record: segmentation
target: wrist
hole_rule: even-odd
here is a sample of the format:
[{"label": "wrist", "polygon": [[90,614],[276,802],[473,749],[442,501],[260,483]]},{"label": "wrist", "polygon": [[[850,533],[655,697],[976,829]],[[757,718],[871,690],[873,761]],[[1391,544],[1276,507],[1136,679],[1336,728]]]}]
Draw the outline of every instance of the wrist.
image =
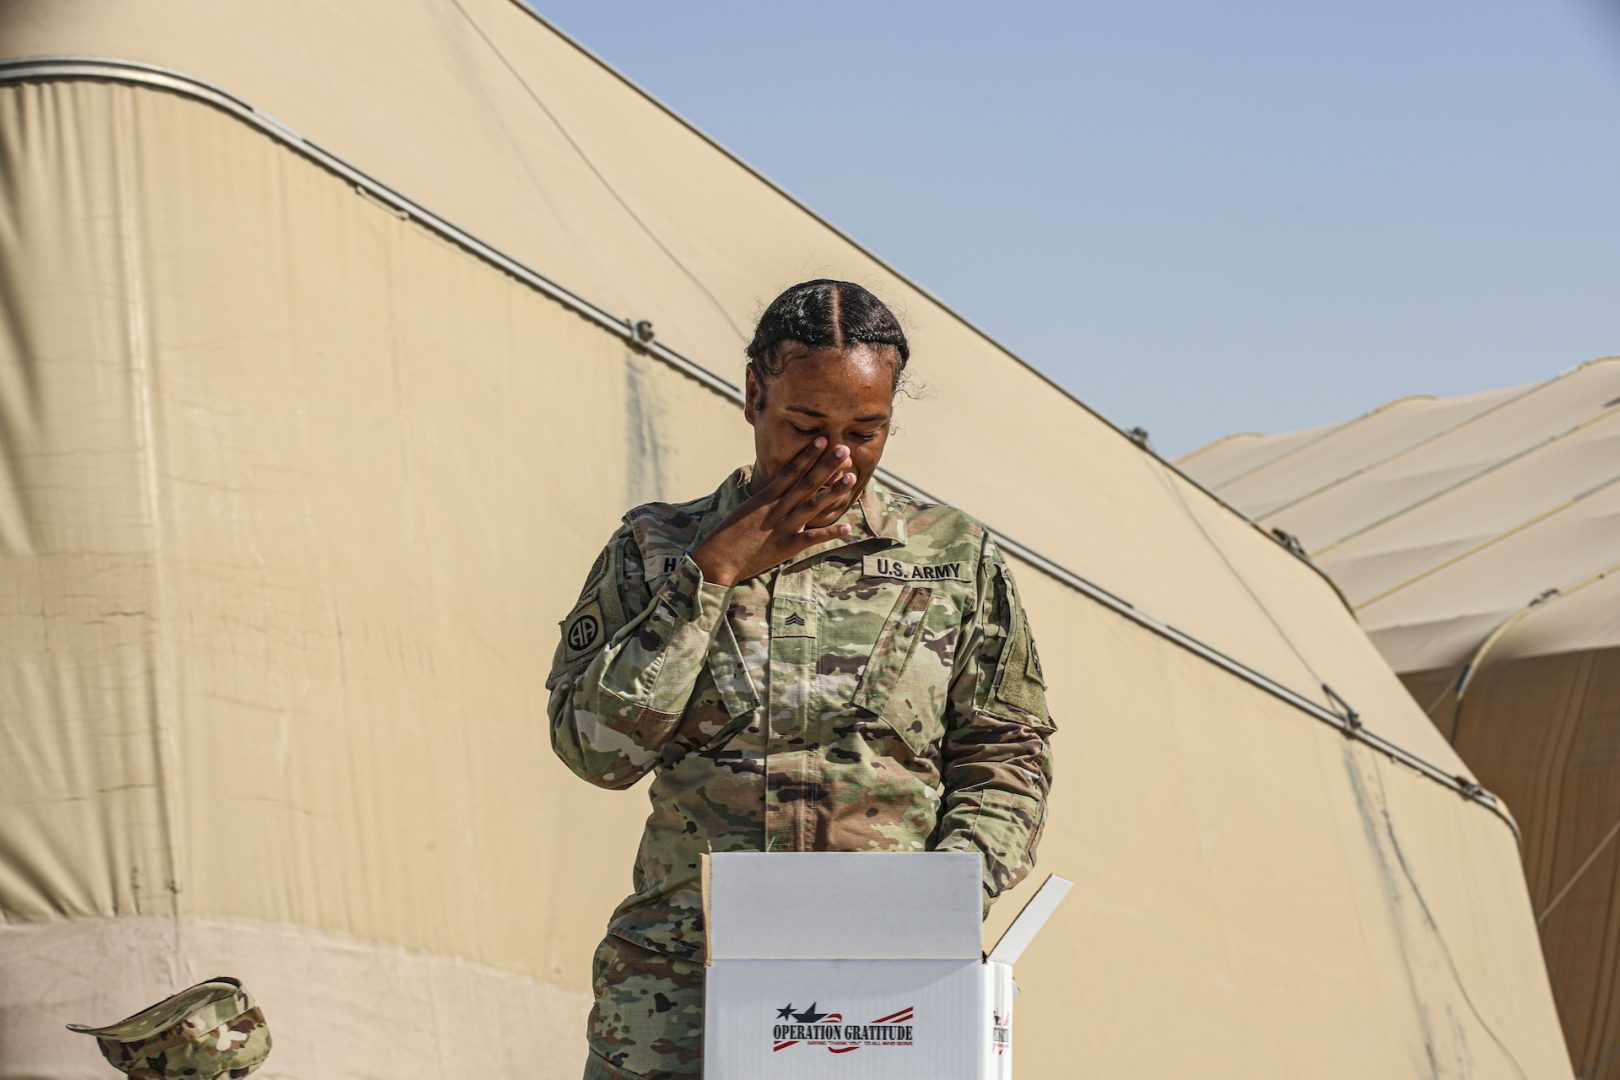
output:
[{"label": "wrist", "polygon": [[724,560],[716,558],[712,551],[706,550],[706,543],[692,553],[691,557],[698,567],[706,583],[728,587],[734,586],[738,578],[734,569],[725,564]]}]

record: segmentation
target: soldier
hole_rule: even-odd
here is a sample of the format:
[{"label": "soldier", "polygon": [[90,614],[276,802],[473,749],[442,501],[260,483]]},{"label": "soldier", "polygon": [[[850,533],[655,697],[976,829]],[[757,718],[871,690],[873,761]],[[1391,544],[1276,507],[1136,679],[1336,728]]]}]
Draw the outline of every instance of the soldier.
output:
[{"label": "soldier", "polygon": [[703,948],[699,858],[704,851],[973,851],[982,854],[985,905],[1030,872],[1051,779],[1050,723],[1038,655],[1007,565],[983,526],[959,510],[903,496],[875,479],[909,346],[890,309],[857,284],[819,279],[791,287],[766,308],[749,347],[744,416],[755,432],[756,459],[699,500],[633,508],[595,561],[575,609],[565,619],[548,683],[552,747],[573,772],[596,785],[624,789],[652,771],[651,809],[634,868],[634,893],[616,908],[594,960],[587,1080],[687,1080],[701,1075]]}]

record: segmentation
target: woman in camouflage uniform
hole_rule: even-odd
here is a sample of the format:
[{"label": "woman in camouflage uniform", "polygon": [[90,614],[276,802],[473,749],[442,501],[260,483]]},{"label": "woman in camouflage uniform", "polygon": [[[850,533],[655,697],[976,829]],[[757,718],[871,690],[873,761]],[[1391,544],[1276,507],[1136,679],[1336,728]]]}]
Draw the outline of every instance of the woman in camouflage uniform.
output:
[{"label": "woman in camouflage uniform", "polygon": [[744,416],[755,432],[756,462],[728,476],[714,493],[683,504],[653,503],[631,510],[593,565],[579,602],[565,621],[548,683],[552,746],[572,771],[596,785],[625,789],[652,771],[651,810],[634,868],[634,893],[616,908],[594,962],[587,1079],[682,1080],[701,1076],[703,927],[698,866],[703,851],[975,851],[983,855],[985,904],[1028,874],[1051,780],[1050,723],[1038,657],[1008,568],[983,526],[961,511],[901,495],[875,479],[909,346],[891,311],[859,285],[820,279],[789,288],[766,309],[748,351]]}]

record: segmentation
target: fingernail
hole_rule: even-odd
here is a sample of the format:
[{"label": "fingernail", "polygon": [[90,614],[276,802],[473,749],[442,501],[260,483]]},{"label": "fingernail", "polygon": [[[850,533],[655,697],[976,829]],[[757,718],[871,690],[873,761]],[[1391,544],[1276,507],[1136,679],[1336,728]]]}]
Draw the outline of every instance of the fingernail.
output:
[{"label": "fingernail", "polygon": [[823,449],[826,445],[826,439],[818,436],[814,441],[814,447],[817,449]]},{"label": "fingernail", "polygon": [[844,485],[847,486],[853,485],[855,481],[855,475],[852,473],[846,473],[841,477],[839,482]]},{"label": "fingernail", "polygon": [[835,452],[835,456],[839,459],[847,458],[849,452],[847,447],[843,446],[839,446]]}]

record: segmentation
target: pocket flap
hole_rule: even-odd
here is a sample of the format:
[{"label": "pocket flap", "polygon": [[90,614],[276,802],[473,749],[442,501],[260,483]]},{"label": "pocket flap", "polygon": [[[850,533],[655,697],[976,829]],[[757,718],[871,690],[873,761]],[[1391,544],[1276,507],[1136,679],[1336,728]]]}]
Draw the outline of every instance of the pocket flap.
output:
[{"label": "pocket flap", "polygon": [[708,669],[729,715],[734,719],[743,717],[761,706],[762,701],[743,660],[741,651],[728,616],[721,618],[707,654]]},{"label": "pocket flap", "polygon": [[902,590],[875,643],[867,662],[853,700],[853,705],[881,715],[915,650],[932,596],[930,587],[908,586]]}]

